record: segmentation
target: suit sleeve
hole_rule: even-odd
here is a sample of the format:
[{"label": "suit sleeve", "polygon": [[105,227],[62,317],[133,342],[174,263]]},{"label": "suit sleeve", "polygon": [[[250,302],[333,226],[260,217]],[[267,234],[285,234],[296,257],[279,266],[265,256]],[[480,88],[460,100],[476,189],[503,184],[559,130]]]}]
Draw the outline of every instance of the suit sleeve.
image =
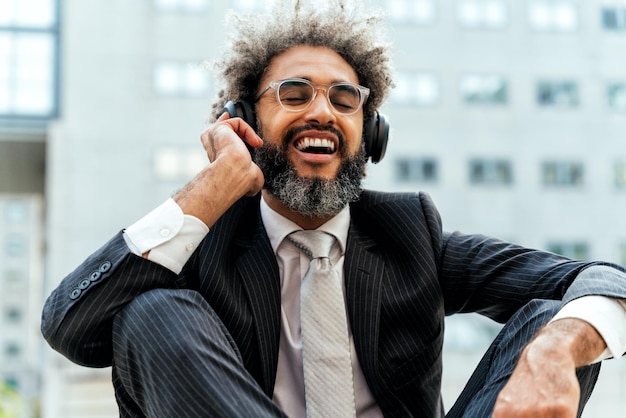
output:
[{"label": "suit sleeve", "polygon": [[110,366],[112,361],[112,348],[111,335],[113,319],[116,313],[138,295],[150,289],[178,287],[177,275],[166,268],[130,253],[121,232],[90,256],[75,270],[66,277],[52,293],[45,302],[42,314],[41,332],[50,346],[77,364],[93,367],[103,367]]},{"label": "suit sleeve", "polygon": [[576,261],[550,252],[527,248],[482,235],[442,232],[434,204],[426,195],[420,194],[421,207],[428,222],[432,244],[438,264],[438,273],[447,315],[465,312],[477,312],[503,323],[515,312],[532,299],[545,299],[560,300],[564,303],[586,295],[597,295],[620,299],[626,298],[626,271],[620,266],[603,262]]}]

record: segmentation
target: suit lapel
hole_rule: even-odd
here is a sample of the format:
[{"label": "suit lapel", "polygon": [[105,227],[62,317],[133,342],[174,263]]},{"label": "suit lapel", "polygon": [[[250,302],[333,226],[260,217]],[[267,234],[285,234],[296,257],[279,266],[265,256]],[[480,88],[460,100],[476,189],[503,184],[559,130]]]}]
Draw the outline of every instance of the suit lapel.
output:
[{"label": "suit lapel", "polygon": [[382,281],[384,270],[384,261],[376,254],[370,251],[375,245],[375,241],[351,221],[348,238],[344,268],[345,283],[349,317],[356,349],[360,364],[371,390],[376,391],[379,381],[377,374],[378,366],[378,345],[380,318]]},{"label": "suit lapel", "polygon": [[263,388],[265,392],[271,395],[275,381],[278,356],[280,329],[280,281],[278,267],[268,238],[257,210],[258,218],[257,226],[254,233],[247,237],[242,238],[238,243],[241,247],[241,255],[236,261],[236,268],[242,279],[249,303],[248,305],[252,312],[257,341],[262,362]]}]

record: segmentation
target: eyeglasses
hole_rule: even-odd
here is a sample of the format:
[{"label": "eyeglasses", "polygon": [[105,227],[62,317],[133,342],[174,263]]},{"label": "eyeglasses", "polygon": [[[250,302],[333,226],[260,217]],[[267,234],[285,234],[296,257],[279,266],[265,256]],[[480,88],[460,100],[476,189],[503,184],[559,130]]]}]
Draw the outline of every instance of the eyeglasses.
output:
[{"label": "eyeglasses", "polygon": [[276,81],[272,81],[257,97],[255,101],[258,101],[271,87],[275,90],[277,99],[284,110],[291,112],[299,112],[307,110],[315,99],[317,94],[318,89],[322,89],[326,92],[326,97],[333,110],[339,114],[344,115],[352,115],[357,113],[369,95],[371,89],[349,82],[339,82],[328,85],[316,85],[306,79],[295,78]]}]

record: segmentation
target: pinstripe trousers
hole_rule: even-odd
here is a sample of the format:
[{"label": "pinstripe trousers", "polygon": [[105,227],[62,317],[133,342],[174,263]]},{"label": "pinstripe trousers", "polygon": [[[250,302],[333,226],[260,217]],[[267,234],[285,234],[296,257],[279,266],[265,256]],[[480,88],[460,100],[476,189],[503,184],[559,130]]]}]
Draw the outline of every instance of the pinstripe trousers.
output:
[{"label": "pinstripe trousers", "polygon": [[[287,417],[261,389],[245,368],[237,347],[219,318],[200,294],[191,290],[156,289],[142,294],[117,314],[113,327],[113,381],[121,417]],[[519,353],[532,337],[560,308],[560,302],[535,300],[526,305],[509,320],[479,363],[467,385],[446,417],[451,418],[465,417],[476,418],[489,417],[497,396],[515,367]],[[581,386],[580,414],[594,387],[599,371],[599,364],[579,369],[578,375]]]}]

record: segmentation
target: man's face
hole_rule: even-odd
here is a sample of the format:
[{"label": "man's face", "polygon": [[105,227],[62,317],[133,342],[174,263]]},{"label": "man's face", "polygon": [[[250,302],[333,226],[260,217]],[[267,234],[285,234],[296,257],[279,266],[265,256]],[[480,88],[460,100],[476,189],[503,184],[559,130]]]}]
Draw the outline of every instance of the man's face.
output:
[{"label": "man's face", "polygon": [[[299,112],[290,112],[283,109],[277,100],[275,89],[270,89],[259,98],[256,109],[259,125],[264,140],[268,145],[282,150],[300,178],[335,179],[343,162],[359,153],[361,148],[363,121],[363,108],[353,115],[343,115],[334,111],[323,90],[319,88],[313,102],[306,110]],[[359,80],[355,71],[339,54],[329,48],[300,45],[292,48],[273,58],[266,72],[262,78],[259,87],[261,92],[270,82],[292,78],[300,78],[309,80],[315,85],[329,85],[336,82],[350,82],[358,84]],[[305,146],[309,141],[321,139],[325,146],[331,142],[335,150],[330,151],[332,147],[321,153]]]}]

